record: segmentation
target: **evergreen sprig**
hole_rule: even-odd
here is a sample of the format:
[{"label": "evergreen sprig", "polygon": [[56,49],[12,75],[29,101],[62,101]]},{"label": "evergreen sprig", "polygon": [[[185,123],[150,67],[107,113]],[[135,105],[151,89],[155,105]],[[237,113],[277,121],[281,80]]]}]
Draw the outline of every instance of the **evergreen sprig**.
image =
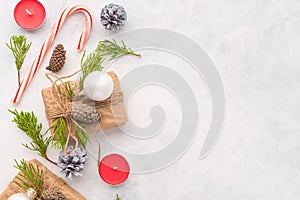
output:
[{"label": "evergreen sprig", "polygon": [[95,51],[96,52],[100,54],[100,55],[104,57],[106,56],[110,57],[109,60],[112,60],[120,57],[124,55],[130,55],[141,56],[141,54],[139,54],[135,53],[132,49],[126,47],[126,46],[123,40],[120,42],[123,44],[119,45],[113,38],[113,40],[109,40],[105,39],[106,40],[99,41],[98,45]]},{"label": "evergreen sprig", "polygon": [[65,132],[67,125],[67,123],[64,117],[59,117],[58,119],[57,117],[55,124],[51,127],[53,131],[53,147],[61,149],[64,149],[64,147],[66,143]]},{"label": "evergreen sprig", "polygon": [[41,133],[42,129],[42,124],[37,122],[39,121],[38,120],[36,116],[33,112],[22,112],[24,111],[19,112],[15,109],[16,110],[10,110],[8,111],[14,115],[12,122],[16,123],[18,128],[25,132],[27,136],[31,138],[32,141],[28,144],[21,144],[25,147],[30,150],[38,152],[39,155],[47,160],[52,163],[56,165],[56,163],[48,158],[47,153],[47,149],[52,140],[52,138],[50,137],[46,137],[48,130],[44,133]]},{"label": "evergreen sprig", "polygon": [[94,71],[101,71],[103,68],[102,64],[104,60],[104,57],[100,54],[95,52],[91,53],[86,56],[86,51],[84,51],[84,53],[81,59],[80,66],[81,66],[82,76],[81,76],[79,85],[81,90],[83,89],[83,82],[84,80],[88,75],[89,74]]},{"label": "evergreen sprig", "polygon": [[13,160],[15,161],[15,163],[14,167],[22,172],[21,174],[20,172],[16,178],[18,180],[14,181],[18,186],[19,186],[25,189],[29,189],[30,188],[34,189],[37,193],[38,195],[42,193],[44,182],[44,175],[43,170],[40,169],[39,166],[34,167],[31,163],[27,163],[23,158],[20,162],[20,164],[17,160]]},{"label": "evergreen sprig", "polygon": [[114,40],[110,40],[104,39],[106,40],[99,41],[98,45],[94,52],[89,54],[86,57],[86,51],[84,51],[84,53],[81,59],[81,67],[82,75],[80,79],[79,86],[81,91],[83,88],[83,84],[84,80],[87,76],[89,74],[94,71],[102,71],[103,67],[102,64],[105,59],[105,57],[109,57],[109,61],[110,60],[116,59],[124,55],[132,55],[139,56],[140,58],[141,55],[136,53],[125,45],[124,41],[121,41],[122,45],[120,45],[113,39]]},{"label": "evergreen sprig", "polygon": [[26,42],[27,38],[23,35],[16,36],[14,35],[12,36],[11,37],[9,43],[6,43],[7,47],[11,50],[15,59],[15,62],[16,68],[18,72],[18,83],[20,86],[20,71],[27,53],[31,46],[32,42],[28,43]]},{"label": "evergreen sprig", "polygon": [[60,92],[63,96],[67,97],[70,101],[72,101],[74,96],[74,92],[75,88],[69,83],[71,82],[66,82],[65,85],[65,90],[67,91],[62,91],[60,87]]},{"label": "evergreen sprig", "polygon": [[85,150],[87,146],[88,141],[89,142],[90,142],[90,138],[88,133],[87,132],[84,128],[85,128],[85,125],[83,124],[79,124],[78,122],[74,121],[76,135],[80,143],[83,147]]},{"label": "evergreen sprig", "polygon": [[[64,117],[59,117],[61,118],[57,118],[55,123],[52,127],[54,135],[53,136],[53,147],[61,149],[64,149],[67,140],[66,139],[66,133],[67,123]],[[74,121],[74,127],[76,134],[77,137],[81,145],[86,149],[87,145],[87,144],[90,140],[89,134],[88,134],[84,128],[85,125],[83,124],[79,124],[78,122]]]}]

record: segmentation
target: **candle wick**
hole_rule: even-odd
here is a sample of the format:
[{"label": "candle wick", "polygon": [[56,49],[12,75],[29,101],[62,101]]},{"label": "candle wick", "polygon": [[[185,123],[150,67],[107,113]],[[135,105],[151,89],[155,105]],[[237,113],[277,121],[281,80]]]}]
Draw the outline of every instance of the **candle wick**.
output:
[{"label": "candle wick", "polygon": [[113,170],[117,170],[118,168],[116,165],[114,168],[113,166]]},{"label": "candle wick", "polygon": [[28,10],[30,9],[26,9],[27,14],[31,16],[32,14],[33,13]]}]

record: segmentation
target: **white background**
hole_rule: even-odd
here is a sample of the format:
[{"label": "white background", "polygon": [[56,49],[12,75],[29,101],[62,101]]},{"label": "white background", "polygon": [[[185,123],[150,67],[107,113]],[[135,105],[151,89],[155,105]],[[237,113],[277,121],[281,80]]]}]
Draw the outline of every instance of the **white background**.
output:
[{"label": "white background", "polygon": [[[68,183],[89,199],[114,199],[115,194],[119,193],[123,200],[166,199],[235,200],[250,200],[298,199],[300,195],[300,137],[299,132],[300,106],[299,102],[300,92],[299,88],[300,80],[299,58],[300,42],[300,2],[296,0],[193,0],[186,1],[176,0],[145,0],[143,1],[113,1],[124,6],[128,13],[128,21],[122,31],[148,27],[170,29],[186,35],[191,38],[204,48],[217,67],[224,84],[227,101],[226,121],[222,137],[215,149],[204,161],[198,158],[205,128],[199,127],[199,136],[181,159],[169,167],[155,173],[139,175],[132,174],[125,184],[119,187],[112,187],[104,184],[99,178],[94,164],[88,164],[84,177]],[[86,49],[90,50],[96,47],[95,41],[111,36],[110,32],[104,30],[98,21],[101,8],[112,1],[77,1],[42,1],[47,11],[47,21],[38,31],[25,31],[18,27],[13,18],[13,9],[18,1],[14,0],[0,5],[1,38],[0,73],[1,96],[0,101],[1,121],[0,125],[1,133],[0,147],[1,155],[0,192],[4,189],[17,172],[13,167],[13,159],[32,159],[38,155],[23,148],[21,143],[30,141],[11,121],[12,116],[6,110],[15,106],[10,102],[16,89],[16,72],[11,54],[4,44],[12,34],[25,34],[33,44],[27,56],[22,72],[24,76],[52,25],[66,6],[79,2],[89,7],[94,18],[94,26]],[[67,61],[68,68],[61,75],[76,71],[81,54],[75,50],[84,20],[79,14],[71,17],[62,30],[55,43],[62,42],[72,58]],[[44,76],[49,54],[27,91],[21,104],[16,108],[28,111],[34,110],[43,124],[47,128],[40,89],[50,85]],[[59,176],[59,169],[40,158],[37,158]],[[191,74],[191,79],[196,78]]]}]

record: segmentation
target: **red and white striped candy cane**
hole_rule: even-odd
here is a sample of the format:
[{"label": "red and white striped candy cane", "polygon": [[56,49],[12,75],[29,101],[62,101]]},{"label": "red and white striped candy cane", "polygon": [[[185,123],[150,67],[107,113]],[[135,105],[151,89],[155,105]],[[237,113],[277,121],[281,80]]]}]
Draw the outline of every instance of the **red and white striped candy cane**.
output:
[{"label": "red and white striped candy cane", "polygon": [[21,84],[18,89],[13,100],[13,103],[18,103],[22,97],[30,82],[36,73],[38,69],[42,63],[46,55],[54,40],[65,21],[67,20],[69,16],[75,12],[80,12],[84,14],[86,19],[86,23],[84,29],[84,30],[81,35],[79,41],[77,48],[79,50],[81,50],[85,44],[89,36],[90,31],[92,27],[92,17],[89,10],[84,6],[80,5],[75,5],[73,6],[67,7],[62,13],[60,16],[59,20],[55,23],[50,32],[47,38],[43,44],[41,49],[38,55],[35,59],[26,77],[21,83]]}]

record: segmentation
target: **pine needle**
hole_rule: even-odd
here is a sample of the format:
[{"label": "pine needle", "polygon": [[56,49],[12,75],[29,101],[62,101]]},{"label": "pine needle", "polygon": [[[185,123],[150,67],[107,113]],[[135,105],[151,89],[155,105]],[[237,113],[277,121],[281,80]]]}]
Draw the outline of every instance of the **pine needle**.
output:
[{"label": "pine needle", "polygon": [[90,141],[89,133],[85,130],[85,124],[81,124],[75,121],[74,120],[75,130],[76,134],[78,139],[79,139],[80,144],[82,145],[85,150],[87,146],[88,141],[89,143]]},{"label": "pine needle", "polygon": [[49,159],[47,155],[47,149],[52,140],[52,138],[50,137],[46,137],[48,130],[44,133],[41,133],[42,129],[42,124],[38,122],[36,115],[32,112],[22,112],[24,111],[19,112],[15,109],[16,110],[7,110],[14,115],[12,122],[16,123],[18,128],[25,132],[27,136],[31,138],[32,141],[28,144],[21,144],[25,147],[30,150],[38,152],[39,155],[47,160],[52,163],[56,165],[56,163]]},{"label": "pine needle", "polygon": [[89,136],[86,131],[76,126],[75,129],[77,137],[78,138],[80,143],[84,149],[86,149],[88,141],[89,143],[90,141],[90,140]]},{"label": "pine needle", "polygon": [[86,51],[84,51],[84,53],[81,59],[81,67],[82,75],[80,79],[80,84],[79,82],[80,90],[84,89],[83,88],[83,82],[84,80],[88,75],[89,74],[94,71],[102,71],[103,67],[102,64],[104,60],[104,57],[100,55],[101,54],[94,52],[95,53],[91,53],[86,56]]},{"label": "pine needle", "polygon": [[76,89],[72,86],[71,86],[70,82],[66,82],[65,85],[65,90],[66,90],[65,92],[61,90],[61,89],[60,87],[60,92],[63,96],[67,97],[70,101],[72,101],[74,96],[74,89]]},{"label": "pine needle", "polygon": [[18,72],[18,82],[20,86],[20,71],[27,53],[31,46],[32,42],[28,43],[27,44],[27,39],[24,35],[14,36],[11,36],[9,43],[6,43],[7,47],[11,50],[15,59],[15,62],[16,68]]},{"label": "pine needle", "polygon": [[83,88],[83,84],[84,80],[87,76],[89,74],[94,71],[101,71],[104,69],[103,68],[102,64],[105,59],[105,57],[109,57],[109,61],[110,60],[116,59],[124,55],[130,55],[141,56],[140,54],[136,54],[132,49],[128,48],[127,47],[123,41],[122,40],[122,45],[118,45],[116,41],[114,39],[111,41],[106,39],[106,40],[99,41],[98,45],[96,49],[93,53],[91,53],[86,56],[86,52],[85,50],[81,60],[81,67],[82,75],[80,79],[79,86],[81,91]]},{"label": "pine needle", "polygon": [[20,164],[17,160],[13,160],[15,161],[15,163],[14,167],[22,172],[16,177],[17,181],[14,181],[17,185],[25,189],[33,188],[38,194],[41,194],[43,188],[44,182],[44,175],[43,170],[40,169],[39,166],[34,167],[31,163],[27,163],[23,158],[20,162]]},{"label": "pine needle", "polygon": [[124,55],[133,55],[138,56],[140,57],[141,55],[134,52],[133,51],[132,49],[126,47],[126,46],[123,40],[120,42],[123,44],[119,45],[118,45],[116,41],[114,39],[111,41],[106,39],[106,40],[99,41],[98,45],[95,51],[96,52],[100,54],[101,56],[106,57],[106,56],[110,57],[109,60],[117,59],[118,58]]},{"label": "pine needle", "polygon": [[53,131],[53,147],[61,149],[64,149],[64,147],[66,143],[65,131],[67,126],[66,121],[63,117],[58,117],[60,118],[57,118],[55,123],[51,128]]},{"label": "pine needle", "polygon": [[[57,119],[55,123],[52,127],[54,135],[53,136],[53,147],[61,149],[65,149],[64,148],[66,144],[66,132],[67,124],[66,120],[62,117],[61,117]],[[76,135],[80,143],[83,147],[85,150],[87,146],[87,144],[90,140],[89,135],[84,128],[84,124],[77,124],[79,123],[74,121]]]}]

